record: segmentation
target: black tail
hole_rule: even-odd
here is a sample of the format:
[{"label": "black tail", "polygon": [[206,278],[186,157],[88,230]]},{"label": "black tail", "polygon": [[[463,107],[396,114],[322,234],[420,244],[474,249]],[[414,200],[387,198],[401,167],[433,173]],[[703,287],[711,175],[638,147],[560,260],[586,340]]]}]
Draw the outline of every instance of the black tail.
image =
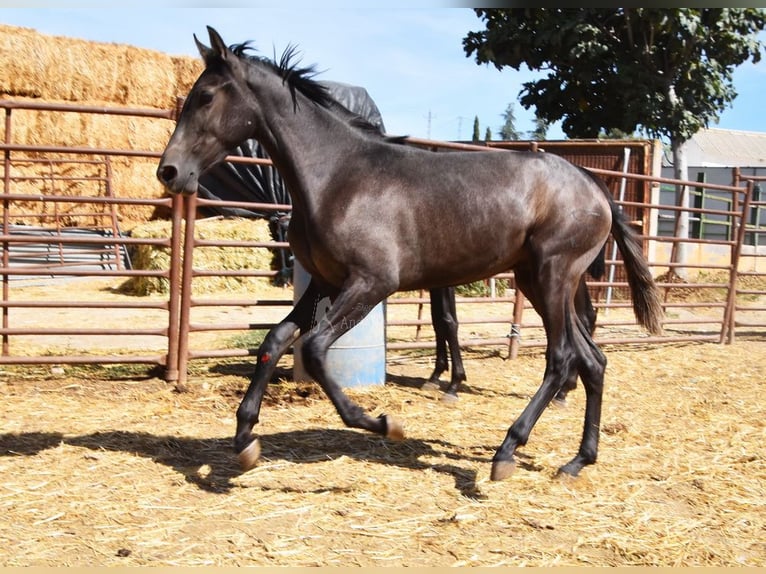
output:
[{"label": "black tail", "polygon": [[[663,330],[662,323],[663,312],[660,293],[651,274],[648,264],[643,255],[642,245],[636,234],[629,225],[625,217],[613,199],[609,190],[603,181],[586,169],[581,168],[599,187],[608,199],[612,215],[612,234],[622,255],[632,299],[634,313],[638,322],[653,334],[661,334]],[[603,275],[604,257],[604,246],[600,253],[588,269],[593,276],[593,269],[601,261],[601,271]]]},{"label": "black tail", "polygon": [[602,278],[605,272],[606,267],[605,262],[605,257],[606,243],[600,250],[598,255],[593,261],[588,268],[588,272],[592,278],[597,280]]}]

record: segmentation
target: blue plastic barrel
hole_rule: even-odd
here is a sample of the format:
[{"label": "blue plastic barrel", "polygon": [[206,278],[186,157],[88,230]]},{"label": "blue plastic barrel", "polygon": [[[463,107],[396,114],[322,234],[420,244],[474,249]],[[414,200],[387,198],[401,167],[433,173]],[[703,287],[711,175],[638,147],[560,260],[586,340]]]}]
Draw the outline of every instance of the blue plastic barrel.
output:
[{"label": "blue plastic barrel", "polygon": [[[373,308],[367,316],[338,339],[328,350],[326,362],[328,373],[343,387],[355,387],[384,384],[386,361],[385,303],[381,302]],[[298,300],[308,286],[311,276],[296,260],[294,264],[293,280],[294,290],[294,303]],[[301,347],[301,338],[294,344],[294,381],[312,380],[303,366]],[[313,324],[319,324],[331,305],[329,298],[323,298],[315,303],[314,310]]]}]

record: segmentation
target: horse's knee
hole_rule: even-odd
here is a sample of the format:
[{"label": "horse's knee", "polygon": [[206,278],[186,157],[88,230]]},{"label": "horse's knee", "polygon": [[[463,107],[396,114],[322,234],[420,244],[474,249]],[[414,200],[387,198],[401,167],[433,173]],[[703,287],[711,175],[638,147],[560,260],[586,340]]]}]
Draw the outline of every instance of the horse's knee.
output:
[{"label": "horse's knee", "polygon": [[601,395],[603,391],[604,376],[606,368],[606,357],[598,350],[594,349],[595,352],[589,354],[581,360],[579,371],[587,394],[595,393]]},{"label": "horse's knee", "polygon": [[449,314],[445,314],[441,319],[442,323],[442,327],[444,331],[447,336],[453,336],[457,333],[458,327],[458,323],[456,319],[453,315]]},{"label": "horse's knee", "polygon": [[573,349],[567,346],[561,345],[549,351],[547,361],[546,369],[549,374],[557,378],[562,377],[561,385],[565,384],[573,370],[576,364],[577,356]]}]

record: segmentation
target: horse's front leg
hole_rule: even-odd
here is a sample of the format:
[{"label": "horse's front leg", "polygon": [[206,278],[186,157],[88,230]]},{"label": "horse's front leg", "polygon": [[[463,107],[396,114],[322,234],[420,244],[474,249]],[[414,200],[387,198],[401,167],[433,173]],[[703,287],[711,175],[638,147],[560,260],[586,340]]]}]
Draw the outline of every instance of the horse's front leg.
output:
[{"label": "horse's front leg", "polygon": [[451,374],[450,383],[441,399],[447,402],[453,402],[457,400],[457,392],[461,382],[467,380],[461,356],[458,335],[458,323],[457,319],[454,288],[448,288],[430,289],[432,322],[436,336],[436,359],[434,371],[422,388],[430,390],[439,390],[439,376],[449,368],[449,358],[451,356]]},{"label": "horse's front leg", "polygon": [[346,395],[326,367],[326,355],[329,348],[336,340],[362,320],[389,292],[382,289],[377,281],[354,279],[348,281],[319,325],[304,340],[302,346],[304,365],[309,375],[318,382],[332,402],[346,426],[363,429],[398,440],[404,437],[403,429],[400,423],[391,417],[384,414],[374,419]]},{"label": "horse's front leg", "polygon": [[312,280],[305,292],[284,320],[271,329],[258,349],[256,366],[246,393],[237,410],[237,426],[234,441],[234,448],[239,458],[241,468],[245,471],[254,467],[260,456],[260,446],[258,438],[251,434],[254,426],[258,422],[260,409],[265,390],[279,360],[284,353],[297,339],[300,335],[299,331],[305,333],[311,325],[316,301],[322,296],[316,284]]},{"label": "horse's front leg", "polygon": [[447,331],[447,338],[451,359],[451,381],[442,399],[451,400],[448,398],[456,399],[460,383],[466,380],[466,375],[462,360],[460,346],[458,336],[458,329],[459,325],[456,310],[455,291],[454,287],[443,289],[444,293],[445,320]]},{"label": "horse's front leg", "polygon": [[448,336],[445,318],[446,309],[444,303],[443,290],[436,288],[429,291],[430,301],[430,311],[436,342],[436,356],[434,370],[426,382],[422,385],[421,389],[426,390],[439,390],[439,378],[449,367],[449,360],[447,352],[447,342]]}]

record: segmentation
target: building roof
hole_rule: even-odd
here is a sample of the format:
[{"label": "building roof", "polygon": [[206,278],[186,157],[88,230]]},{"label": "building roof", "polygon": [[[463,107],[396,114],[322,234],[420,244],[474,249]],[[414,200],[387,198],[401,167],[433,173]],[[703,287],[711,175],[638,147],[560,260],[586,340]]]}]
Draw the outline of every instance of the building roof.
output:
[{"label": "building roof", "polygon": [[[699,130],[685,145],[688,165],[694,167],[766,167],[766,133],[712,128]],[[672,160],[672,156],[668,159]]]}]

